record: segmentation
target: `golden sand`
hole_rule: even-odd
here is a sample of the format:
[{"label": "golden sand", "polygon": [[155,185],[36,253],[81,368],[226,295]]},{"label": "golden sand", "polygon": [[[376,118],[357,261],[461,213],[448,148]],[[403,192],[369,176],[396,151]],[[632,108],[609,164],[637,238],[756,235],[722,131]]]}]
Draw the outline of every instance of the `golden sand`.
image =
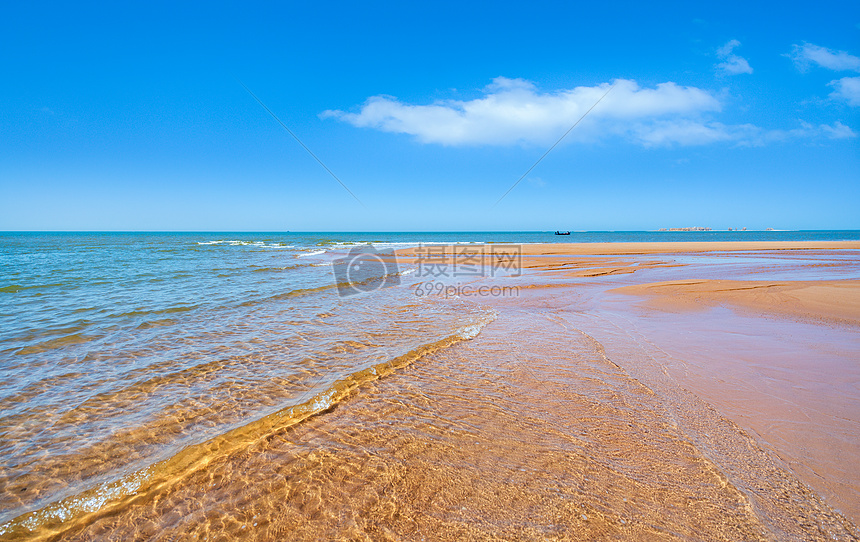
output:
[{"label": "golden sand", "polygon": [[728,304],[756,312],[776,314],[811,320],[821,320],[860,326],[860,280],[830,281],[754,281],[716,280],[690,280],[672,281],[626,286],[613,290],[620,293],[647,297],[649,306],[669,310],[693,309],[722,304]]}]

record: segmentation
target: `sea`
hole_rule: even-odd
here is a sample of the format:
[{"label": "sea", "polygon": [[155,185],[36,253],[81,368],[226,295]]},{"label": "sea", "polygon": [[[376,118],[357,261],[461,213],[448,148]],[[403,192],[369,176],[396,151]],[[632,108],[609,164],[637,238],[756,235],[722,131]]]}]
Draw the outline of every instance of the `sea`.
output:
[{"label": "sea", "polygon": [[[153,502],[165,488],[285,431],[323,412],[336,418],[338,404],[370,382],[378,381],[430,355],[478,336],[498,315],[496,309],[471,300],[416,296],[413,286],[422,279],[415,265],[395,261],[394,249],[439,245],[691,241],[815,241],[860,240],[859,231],[574,232],[560,237],[551,232],[260,232],[0,232],[0,538],[55,539],[97,517],[116,515],[140,502]],[[362,280],[390,281],[386,288],[348,288],[350,257],[371,252],[388,258]]]}]

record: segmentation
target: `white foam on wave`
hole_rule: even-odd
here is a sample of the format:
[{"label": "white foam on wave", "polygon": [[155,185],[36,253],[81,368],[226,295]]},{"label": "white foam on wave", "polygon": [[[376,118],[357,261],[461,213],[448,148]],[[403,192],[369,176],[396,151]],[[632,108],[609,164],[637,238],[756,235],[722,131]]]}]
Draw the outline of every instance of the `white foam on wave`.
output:
[{"label": "white foam on wave", "polygon": [[417,241],[395,242],[339,242],[333,243],[329,246],[334,249],[345,249],[366,246],[371,246],[375,249],[394,248],[401,248],[422,246],[435,245],[456,245],[485,244],[481,241]]},{"label": "white foam on wave", "polygon": [[332,396],[335,394],[335,390],[329,390],[327,393],[321,394],[314,398],[314,400],[311,406],[311,410],[315,413],[325,410],[329,408],[334,404]]},{"label": "white foam on wave", "polygon": [[315,251],[307,253],[301,254],[297,254],[296,257],[306,257],[320,255],[326,253],[326,250],[317,250],[319,251]]},{"label": "white foam on wave", "polygon": [[214,240],[212,241],[198,241],[196,245],[218,245],[225,244],[231,246],[251,246],[261,248],[285,249],[294,248],[296,245],[286,245],[279,243],[272,243],[268,244],[263,241],[224,240]]},{"label": "white foam on wave", "polygon": [[458,330],[457,335],[463,339],[470,340],[476,337],[486,325],[494,321],[498,316],[498,312],[492,311],[487,313],[487,317],[483,320],[463,327]]}]

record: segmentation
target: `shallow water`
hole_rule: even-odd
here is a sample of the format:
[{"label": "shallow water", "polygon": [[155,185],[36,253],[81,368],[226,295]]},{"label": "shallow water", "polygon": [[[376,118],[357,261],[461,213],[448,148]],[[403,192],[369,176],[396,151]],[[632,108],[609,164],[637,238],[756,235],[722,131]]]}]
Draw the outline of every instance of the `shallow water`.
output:
[{"label": "shallow water", "polygon": [[[681,539],[852,538],[857,528],[830,509],[836,489],[823,501],[796,476],[815,466],[816,452],[787,461],[772,457],[773,433],[754,428],[742,409],[714,411],[714,387],[683,387],[669,364],[648,364],[656,349],[677,347],[661,320],[637,321],[604,291],[640,275],[591,280],[560,298],[542,290],[510,298],[416,296],[415,285],[425,280],[409,264],[393,270],[401,284],[372,293],[340,297],[334,267],[362,237],[258,234],[3,234],[0,258],[5,274],[0,297],[0,538],[244,538],[266,540],[336,538],[544,538],[622,537]],[[764,255],[716,256],[700,265],[703,274],[762,269]],[[768,276],[809,279],[834,257],[809,253],[816,266],[769,259]],[[688,275],[696,256],[677,255],[687,266],[647,271],[656,280]],[[413,234],[378,234],[383,250],[411,243]],[[471,242],[465,234],[425,234],[425,240]],[[548,280],[527,275],[494,280],[514,284]],[[857,259],[849,255],[839,278],[853,274]],[[673,359],[683,359],[695,350],[678,348]],[[700,359],[719,364],[723,358],[711,352]],[[654,338],[647,349],[630,336]],[[856,455],[851,435],[842,454]],[[750,381],[750,374],[734,372],[737,381]]]},{"label": "shallow water", "polygon": [[393,289],[385,296],[339,297],[331,267],[332,251],[320,251],[315,244],[293,245],[271,239],[208,240],[202,235],[126,235],[4,237],[3,264],[7,272],[0,307],[0,521],[8,530],[18,524],[63,521],[144,489],[170,473],[211,454],[211,450],[192,450],[213,438],[242,439],[270,415],[283,426],[329,406],[348,388],[372,377],[405,355],[472,332],[493,316],[470,305],[459,309],[419,300],[405,289]]},{"label": "shallow water", "polygon": [[[779,461],[839,511],[855,521],[860,517],[860,475],[854,465],[860,457],[860,333],[855,326],[758,313],[750,309],[705,305],[696,310],[655,310],[644,299],[611,291],[619,286],[682,279],[790,280],[860,279],[860,254],[856,251],[802,251],[786,253],[707,254],[674,254],[658,256],[666,261],[684,266],[647,269],[628,274],[576,280],[563,276],[545,277],[538,282],[557,287],[533,290],[527,299],[499,301],[493,304],[535,307],[564,319],[571,327],[590,334],[603,343],[610,354],[623,359],[625,369],[662,395],[684,405],[685,392],[717,409],[720,414],[738,425]],[[721,452],[724,457],[714,459],[728,469],[727,452]],[[754,476],[754,471],[739,470],[735,476]],[[573,282],[577,288],[558,287]]]},{"label": "shallow water", "polygon": [[[434,352],[388,378],[372,382],[335,408],[288,431],[275,432],[184,476],[157,493],[128,504],[120,514],[104,516],[71,533],[67,538],[85,540],[111,535],[117,538],[299,540],[338,539],[558,539],[629,538],[667,540],[761,540],[777,538],[851,539],[853,526],[831,510],[729,422],[691,397],[667,405],[665,398],[627,373],[599,342],[540,310],[505,311],[475,338]],[[767,492],[769,502],[761,502],[730,478],[702,447],[676,409],[682,405],[684,415],[713,431]],[[527,348],[511,339],[511,334],[529,337]]]}]

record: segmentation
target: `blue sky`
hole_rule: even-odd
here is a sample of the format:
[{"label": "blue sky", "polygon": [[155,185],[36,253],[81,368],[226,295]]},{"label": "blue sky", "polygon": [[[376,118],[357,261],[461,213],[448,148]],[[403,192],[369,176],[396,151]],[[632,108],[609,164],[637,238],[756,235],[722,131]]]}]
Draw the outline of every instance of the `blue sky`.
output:
[{"label": "blue sky", "polygon": [[[649,229],[686,226],[860,230],[860,3],[691,3],[330,3],[202,3],[178,8],[171,3],[147,2],[135,6],[28,2],[5,5],[0,29],[0,230],[437,231],[448,230]],[[356,194],[359,204],[255,102],[238,81],[245,83]],[[500,204],[492,205],[610,87],[609,94]]]}]

